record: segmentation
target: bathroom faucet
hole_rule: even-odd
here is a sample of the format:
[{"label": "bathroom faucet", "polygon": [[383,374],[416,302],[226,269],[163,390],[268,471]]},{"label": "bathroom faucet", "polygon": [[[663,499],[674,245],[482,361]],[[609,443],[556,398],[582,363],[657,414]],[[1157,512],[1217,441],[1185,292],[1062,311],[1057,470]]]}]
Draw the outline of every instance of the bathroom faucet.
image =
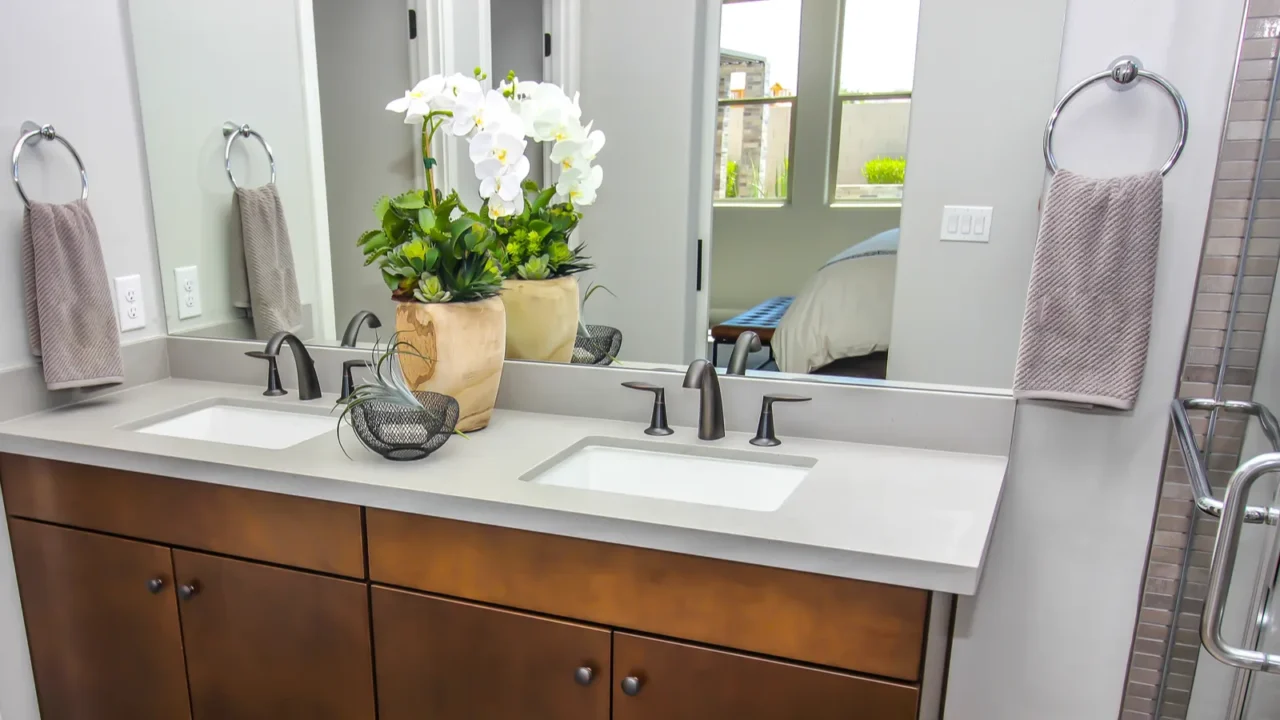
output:
[{"label": "bathroom faucet", "polygon": [[341,342],[341,347],[356,347],[359,332],[363,324],[367,321],[368,327],[372,329],[376,329],[381,327],[381,322],[377,315],[370,311],[366,310],[360,310],[351,318],[344,331]]},{"label": "bathroom faucet", "polygon": [[682,387],[700,390],[700,405],[698,435],[700,440],[716,440],[725,437],[724,419],[720,388],[715,367],[705,359],[695,359],[688,367]]},{"label": "bathroom faucet", "polygon": [[273,335],[268,342],[263,352],[264,355],[274,357],[278,355],[282,344],[287,344],[292,348],[296,369],[299,387],[299,399],[304,400],[320,399],[322,393],[313,360],[303,342],[292,333],[285,331],[280,331]]},{"label": "bathroom faucet", "polygon": [[735,342],[726,371],[725,375],[746,375],[747,360],[750,353],[760,351],[763,347],[761,339],[756,332],[748,330],[742,332],[738,337]]}]

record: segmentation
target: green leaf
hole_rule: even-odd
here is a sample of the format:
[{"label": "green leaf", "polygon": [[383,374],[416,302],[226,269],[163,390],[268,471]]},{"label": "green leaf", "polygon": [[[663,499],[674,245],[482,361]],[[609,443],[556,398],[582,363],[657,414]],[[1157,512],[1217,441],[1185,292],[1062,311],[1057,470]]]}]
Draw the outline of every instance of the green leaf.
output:
[{"label": "green leaf", "polygon": [[434,213],[430,208],[424,207],[418,211],[418,225],[425,230],[435,227],[436,223],[436,218]]},{"label": "green leaf", "polygon": [[391,273],[384,269],[381,274],[385,283],[389,289],[394,292],[399,288],[400,282],[400,278],[396,275]]},{"label": "green leaf", "polygon": [[375,235],[382,233],[382,230],[369,230],[360,234],[356,242],[356,247],[361,247]]},{"label": "green leaf", "polygon": [[361,251],[367,255],[380,249],[389,248],[390,244],[390,239],[384,232],[380,231],[369,231],[361,236],[364,241],[361,245]]},{"label": "green leaf", "polygon": [[473,220],[464,215],[451,222],[449,234],[454,239],[461,239],[466,232],[468,232],[473,224]]},{"label": "green leaf", "polygon": [[424,260],[425,268],[429,271],[434,271],[440,257],[440,253],[437,247],[431,246],[427,251]]},{"label": "green leaf", "polygon": [[372,253],[366,255],[364,261],[364,265],[368,266],[386,255],[390,252],[390,248],[384,248],[379,249]]},{"label": "green leaf", "polygon": [[529,221],[528,228],[532,231],[536,231],[541,238],[545,238],[553,231],[553,225],[550,223],[540,219]]},{"label": "green leaf", "polygon": [[394,207],[401,210],[414,210],[424,208],[426,203],[424,198],[420,192],[412,191],[398,196],[389,202]]},{"label": "green leaf", "polygon": [[381,196],[372,209],[376,217],[381,221],[390,209],[390,198],[386,196]]},{"label": "green leaf", "polygon": [[541,212],[547,205],[555,193],[555,187],[551,186],[543,190],[539,193],[531,204],[532,211],[535,213]]},{"label": "green leaf", "polygon": [[424,167],[429,172],[436,164],[436,160],[431,157],[424,157],[423,161]]}]

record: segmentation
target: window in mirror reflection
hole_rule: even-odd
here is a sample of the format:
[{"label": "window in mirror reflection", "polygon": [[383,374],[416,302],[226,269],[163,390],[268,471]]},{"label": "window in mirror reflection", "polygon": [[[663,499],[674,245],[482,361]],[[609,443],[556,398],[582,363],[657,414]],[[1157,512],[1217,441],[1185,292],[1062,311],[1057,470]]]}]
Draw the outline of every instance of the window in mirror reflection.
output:
[{"label": "window in mirror reflection", "polygon": [[792,117],[797,87],[801,9],[801,0],[724,0],[721,19],[720,50],[713,183],[714,198],[720,202],[779,202],[788,197],[792,140]]},{"label": "window in mirror reflection", "polygon": [[838,130],[835,142],[833,200],[837,202],[900,202],[906,166],[906,149],[919,11],[919,0],[846,0],[840,43],[840,60],[836,123]]}]

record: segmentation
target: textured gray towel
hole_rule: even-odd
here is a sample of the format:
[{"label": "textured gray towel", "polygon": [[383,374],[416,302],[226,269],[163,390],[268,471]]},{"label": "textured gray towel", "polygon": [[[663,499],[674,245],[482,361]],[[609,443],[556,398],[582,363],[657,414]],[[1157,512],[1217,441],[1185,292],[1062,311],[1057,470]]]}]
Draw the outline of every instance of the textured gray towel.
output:
[{"label": "textured gray towel", "polygon": [[1146,361],[1162,213],[1162,177],[1157,173],[1110,179],[1094,179],[1061,170],[1053,176],[1035,251],[1014,383],[1014,398],[1065,401],[1122,410],[1132,409],[1140,387]]},{"label": "textured gray towel", "polygon": [[115,384],[124,380],[118,327],[111,298],[102,251],[94,221],[85,200],[64,204],[31,203],[24,214],[22,244],[24,300],[30,350],[41,359],[47,387],[52,390]]},{"label": "textured gray towel", "polygon": [[[241,220],[241,234],[239,240],[233,240],[233,258],[240,254],[244,261],[239,270],[233,267],[233,276],[244,273],[252,310],[255,332],[259,339],[266,339],[279,331],[298,332],[301,328],[301,305],[293,255],[282,205],[276,186],[272,183],[255,189],[237,188],[235,192]],[[233,295],[237,292],[233,282]]]}]

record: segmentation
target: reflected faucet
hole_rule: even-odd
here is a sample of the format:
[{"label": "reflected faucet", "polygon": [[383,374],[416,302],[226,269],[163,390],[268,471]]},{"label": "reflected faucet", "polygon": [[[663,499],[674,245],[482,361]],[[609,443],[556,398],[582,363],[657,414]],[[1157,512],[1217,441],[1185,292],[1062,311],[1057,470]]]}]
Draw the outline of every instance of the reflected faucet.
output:
[{"label": "reflected faucet", "polygon": [[351,318],[344,331],[341,342],[341,347],[357,347],[358,335],[363,324],[367,321],[368,327],[372,329],[376,329],[381,327],[381,321],[373,312],[366,310],[360,310]]},{"label": "reflected faucet", "polygon": [[748,357],[750,353],[762,350],[763,345],[758,334],[753,331],[745,330],[736,339],[725,374],[742,376],[746,375]]},{"label": "reflected faucet", "polygon": [[723,409],[720,389],[716,369],[711,363],[704,359],[695,359],[688,368],[683,383],[683,388],[700,390],[700,405],[698,435],[700,440],[716,440],[725,437]]},{"label": "reflected faucet", "polygon": [[278,356],[281,346],[286,343],[291,347],[294,357],[299,388],[299,399],[304,400],[320,399],[322,392],[313,360],[303,342],[292,333],[285,331],[281,331],[274,334],[268,342],[262,354],[273,357]]}]

